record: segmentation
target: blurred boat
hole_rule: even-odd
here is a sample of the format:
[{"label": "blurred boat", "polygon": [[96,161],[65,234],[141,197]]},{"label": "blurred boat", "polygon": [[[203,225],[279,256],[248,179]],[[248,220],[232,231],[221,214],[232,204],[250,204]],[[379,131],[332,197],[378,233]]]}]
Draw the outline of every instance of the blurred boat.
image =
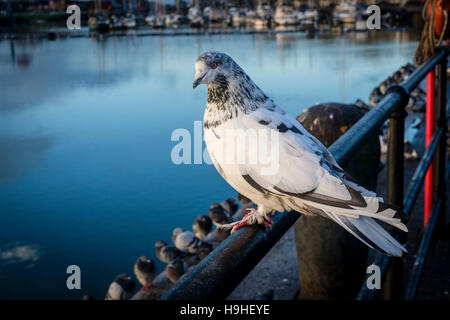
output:
[{"label": "blurred boat", "polygon": [[224,11],[222,10],[214,9],[208,6],[204,8],[203,13],[204,19],[205,17],[207,21],[211,23],[221,23],[225,21],[226,20],[226,16]]},{"label": "blurred boat", "polygon": [[136,19],[134,15],[129,13],[125,15],[127,16],[122,17],[121,21],[122,27],[122,28],[127,29],[137,28],[136,27]]},{"label": "blurred boat", "polygon": [[106,17],[100,14],[97,14],[88,18],[88,24],[90,31],[96,31],[100,33],[104,33],[109,31],[110,27],[110,20]]},{"label": "blurred boat", "polygon": [[167,15],[165,18],[165,25],[168,27],[178,27],[186,23],[185,22],[186,18],[179,14],[170,14],[172,15]]},{"label": "blurred boat", "polygon": [[158,29],[165,28],[166,26],[166,17],[161,15],[159,15],[149,14],[145,19],[146,24],[150,27],[153,28]]},{"label": "blurred boat", "polygon": [[274,13],[274,12],[272,8],[268,2],[260,2],[257,7],[256,13],[259,18],[262,19],[268,20],[272,18]]},{"label": "blurred boat", "polygon": [[235,12],[232,17],[233,26],[237,27],[246,25],[247,19],[245,11],[241,11],[243,10]]},{"label": "blurred boat", "polygon": [[314,20],[318,18],[318,11],[315,9],[306,9],[304,12],[305,19],[308,20]]},{"label": "blurred boat", "polygon": [[338,21],[345,23],[353,23],[356,21],[357,15],[357,10],[356,3],[352,2],[341,2],[341,3],[337,5],[333,13],[333,17]]},{"label": "blurred boat", "polygon": [[368,30],[367,25],[367,20],[359,19],[357,19],[355,25],[355,30],[358,31],[366,31]]},{"label": "blurred boat", "polygon": [[148,26],[153,27],[154,24],[156,20],[156,16],[152,14],[149,14],[149,15],[145,17],[145,21]]},{"label": "blurred boat", "polygon": [[301,23],[302,21],[306,20],[306,16],[304,12],[299,11],[295,11],[295,13],[297,21]]},{"label": "blurred boat", "polygon": [[276,7],[274,18],[274,22],[279,25],[284,26],[294,25],[298,24],[298,21],[295,13],[292,7],[290,6],[285,5],[281,5]]},{"label": "blurred boat", "polygon": [[200,10],[196,7],[192,7],[188,9],[188,14],[187,16],[190,23],[190,26],[193,28],[199,28],[203,27],[204,22],[203,17]]}]

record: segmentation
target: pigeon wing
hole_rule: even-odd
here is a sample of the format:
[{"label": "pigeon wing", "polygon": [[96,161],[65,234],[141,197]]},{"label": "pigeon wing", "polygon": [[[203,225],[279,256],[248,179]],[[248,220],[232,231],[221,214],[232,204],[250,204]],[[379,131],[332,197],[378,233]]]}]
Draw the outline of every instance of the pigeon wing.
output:
[{"label": "pigeon wing", "polygon": [[[269,174],[263,172],[260,162],[251,164],[247,161],[238,165],[239,169],[233,173],[240,175],[241,180],[259,192],[275,194],[281,196],[292,196],[306,194],[314,198],[314,193],[319,192],[343,201],[351,200],[352,196],[340,178],[333,176],[331,167],[333,166],[327,158],[328,154],[326,148],[306,131],[301,124],[279,109],[275,107],[271,109],[260,108],[246,115],[227,122],[228,129],[252,129],[258,131],[258,140],[260,137],[260,133],[266,130],[278,137],[278,147],[269,152],[278,152],[277,156],[271,159],[277,161],[276,169]],[[239,177],[229,177],[225,174],[226,181],[235,180]],[[241,139],[247,139],[244,135]],[[214,163],[219,161],[215,159]]]}]

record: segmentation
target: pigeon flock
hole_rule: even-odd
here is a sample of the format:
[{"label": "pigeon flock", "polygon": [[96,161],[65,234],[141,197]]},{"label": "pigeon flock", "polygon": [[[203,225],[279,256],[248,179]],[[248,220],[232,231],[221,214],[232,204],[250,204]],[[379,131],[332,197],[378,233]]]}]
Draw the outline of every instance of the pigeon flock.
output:
[{"label": "pigeon flock", "polygon": [[[423,154],[425,142],[424,140],[425,124],[426,92],[424,86],[419,86],[412,91],[406,109],[408,114],[405,120],[405,146],[404,153],[406,159],[418,159]],[[409,63],[400,68],[376,87],[374,88],[369,97],[370,108],[375,107],[382,99],[386,93],[387,89],[392,85],[399,84],[407,79],[411,73],[415,71],[416,67]],[[381,149],[382,153],[387,153],[387,124],[385,124],[382,129],[382,133],[380,136]]]},{"label": "pigeon flock", "polygon": [[[172,245],[160,240],[155,242],[155,255],[161,261],[168,265],[158,275],[154,261],[146,256],[139,257],[134,266],[134,274],[141,287],[136,294],[136,282],[127,274],[118,275],[110,286],[104,300],[136,300],[143,299],[148,300],[157,299],[167,291],[172,285],[178,281],[188,269],[197,264],[230,235],[230,232],[219,227],[225,224],[239,221],[253,204],[240,195],[241,207],[235,199],[230,198],[220,203],[213,203],[209,210],[208,215],[199,215],[193,222],[192,231],[179,228],[174,228],[171,239]],[[267,294],[262,297],[255,297],[255,299],[267,299]],[[93,299],[89,296],[84,296],[84,300]]]}]

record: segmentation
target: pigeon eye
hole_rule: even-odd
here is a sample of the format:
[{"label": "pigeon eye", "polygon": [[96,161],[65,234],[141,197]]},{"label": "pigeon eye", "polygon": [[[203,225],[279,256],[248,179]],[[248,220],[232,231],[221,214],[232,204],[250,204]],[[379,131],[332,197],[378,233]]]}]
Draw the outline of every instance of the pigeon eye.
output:
[{"label": "pigeon eye", "polygon": [[213,69],[216,69],[218,67],[218,63],[217,62],[213,62],[211,65],[212,70]]}]

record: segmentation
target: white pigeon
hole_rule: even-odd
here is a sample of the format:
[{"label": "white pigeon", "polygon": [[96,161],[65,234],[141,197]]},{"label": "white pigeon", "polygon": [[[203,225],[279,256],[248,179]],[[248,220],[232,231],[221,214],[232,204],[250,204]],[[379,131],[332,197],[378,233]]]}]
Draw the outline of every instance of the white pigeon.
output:
[{"label": "white pigeon", "polygon": [[[228,224],[226,227],[233,227],[232,232],[245,225],[260,224],[270,227],[272,223],[270,216],[275,211],[296,211],[310,215],[320,215],[336,222],[357,238],[368,246],[384,254],[395,256],[402,256],[406,249],[378,224],[376,220],[389,224],[407,232],[407,227],[395,216],[396,208],[384,203],[382,198],[358,185],[338,164],[326,147],[306,131],[303,126],[274,103],[250,78],[236,62],[226,54],[218,52],[208,52],[199,56],[195,63],[196,74],[193,89],[204,83],[208,89],[208,97],[203,121],[205,141],[211,160],[220,174],[234,189],[257,205],[257,209],[252,209],[241,221]],[[272,143],[263,139],[264,136],[273,138],[279,144],[269,152],[277,152],[277,170],[263,171],[262,159],[254,160],[255,143],[248,139],[254,137],[247,132],[252,130],[258,133],[263,141],[259,146],[266,147]],[[250,141],[244,147],[235,151],[237,142]],[[235,158],[241,153],[245,153],[244,160]]]}]

